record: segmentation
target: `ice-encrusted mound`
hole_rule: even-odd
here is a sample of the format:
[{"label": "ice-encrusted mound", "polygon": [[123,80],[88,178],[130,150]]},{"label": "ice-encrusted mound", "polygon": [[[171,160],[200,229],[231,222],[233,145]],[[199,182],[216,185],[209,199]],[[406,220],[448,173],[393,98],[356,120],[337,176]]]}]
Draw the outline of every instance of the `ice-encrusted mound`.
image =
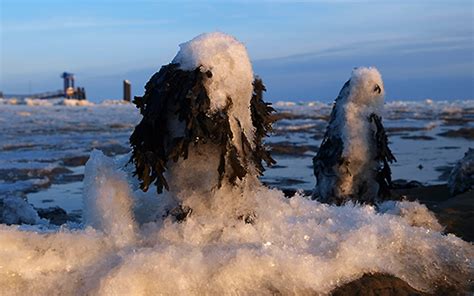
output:
[{"label": "ice-encrusted mound", "polygon": [[[474,247],[452,235],[444,235],[430,227],[412,225],[418,218],[397,215],[397,209],[418,208],[418,203],[390,204],[382,206],[392,214],[377,212],[374,207],[349,204],[339,207],[322,204],[297,194],[291,199],[286,199],[280,191],[268,189],[245,179],[237,186],[223,186],[206,197],[190,192],[186,202],[194,211],[181,223],[173,222],[172,217],[157,216],[155,222],[148,222],[139,227],[132,227],[133,234],[127,244],[121,245],[106,227],[73,231],[65,229],[52,233],[37,233],[16,227],[0,226],[0,291],[2,295],[32,294],[37,295],[68,294],[111,295],[169,294],[201,295],[206,294],[256,294],[311,295],[329,292],[336,287],[359,277],[366,273],[377,272],[395,275],[419,290],[432,291],[439,285],[465,286],[474,275],[472,263]],[[125,228],[130,222],[131,200],[136,200],[136,195],[143,192],[129,193],[129,185],[122,172],[111,169],[116,164],[99,153],[94,153],[86,172],[89,187],[88,205],[101,216],[102,225],[118,224]]]},{"label": "ice-encrusted mound", "polygon": [[449,176],[448,182],[448,186],[452,195],[454,195],[468,191],[474,189],[474,149],[469,148],[462,159],[459,160],[451,172]]},{"label": "ice-encrusted mound", "polygon": [[0,223],[13,224],[35,224],[40,222],[40,219],[38,215],[36,210],[26,200],[19,196],[11,195],[12,196],[7,196],[0,199]]}]

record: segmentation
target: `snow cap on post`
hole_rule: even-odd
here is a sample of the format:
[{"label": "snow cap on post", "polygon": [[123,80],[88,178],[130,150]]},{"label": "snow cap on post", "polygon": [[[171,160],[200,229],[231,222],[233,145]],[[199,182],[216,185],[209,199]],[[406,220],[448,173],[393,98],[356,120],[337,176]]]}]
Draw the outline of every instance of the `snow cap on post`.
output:
[{"label": "snow cap on post", "polygon": [[207,84],[206,87],[211,100],[211,111],[215,111],[224,108],[226,105],[228,97],[240,100],[232,103],[238,103],[248,108],[252,94],[253,70],[245,46],[232,36],[219,32],[204,33],[187,42],[180,44],[180,50],[171,63],[179,63],[182,70],[191,71],[201,66],[203,72],[212,71],[212,77]]},{"label": "snow cap on post", "polygon": [[210,100],[210,112],[212,113],[227,108],[230,98],[232,106],[229,111],[231,128],[234,137],[233,141],[236,147],[241,147],[240,128],[253,148],[254,130],[251,117],[250,105],[253,91],[253,84],[254,77],[250,60],[245,46],[235,38],[222,32],[203,33],[188,42],[180,44],[180,50],[172,62],[179,64],[181,69],[187,71],[191,71],[200,67],[202,72],[208,72],[212,73],[212,77],[206,80],[204,84]]},{"label": "snow cap on post", "polygon": [[380,72],[374,67],[356,67],[352,72],[350,85],[351,85],[349,101],[354,103],[358,105],[365,105],[372,106],[375,108],[382,108],[384,100],[385,93],[383,81]]}]

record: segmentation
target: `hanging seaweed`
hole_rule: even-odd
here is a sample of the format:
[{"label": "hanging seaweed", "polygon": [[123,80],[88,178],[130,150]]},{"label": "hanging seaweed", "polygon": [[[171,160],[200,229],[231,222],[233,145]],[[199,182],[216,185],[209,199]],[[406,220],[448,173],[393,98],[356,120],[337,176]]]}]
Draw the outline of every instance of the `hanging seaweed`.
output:
[{"label": "hanging seaweed", "polygon": [[225,179],[233,184],[238,179],[242,179],[249,171],[249,166],[255,167],[258,174],[262,174],[263,169],[262,160],[270,165],[275,162],[263,144],[263,139],[271,129],[272,121],[270,115],[274,110],[269,104],[263,101],[263,92],[265,88],[261,80],[257,78],[253,84],[254,89],[250,104],[252,123],[255,128],[255,135],[253,148],[243,131],[240,135],[243,147],[236,147],[232,140],[234,136],[231,129],[228,111],[233,106],[233,100],[241,98],[228,98],[225,108],[214,112],[210,111],[210,99],[205,87],[206,79],[212,79],[212,71],[204,71],[201,66],[192,71],[185,71],[179,68],[179,64],[172,63],[161,68],[159,72],[155,73],[147,83],[145,87],[145,94],[141,97],[135,97],[134,104],[139,108],[143,118],[135,128],[130,138],[132,149],[132,155],[130,160],[135,166],[134,174],[138,177],[142,191],[147,191],[151,183],[156,185],[159,194],[163,189],[170,190],[164,174],[170,162],[176,162],[180,159],[187,160],[188,152],[195,145],[211,143],[216,146],[220,154],[220,163],[216,169],[219,175],[219,185]]}]

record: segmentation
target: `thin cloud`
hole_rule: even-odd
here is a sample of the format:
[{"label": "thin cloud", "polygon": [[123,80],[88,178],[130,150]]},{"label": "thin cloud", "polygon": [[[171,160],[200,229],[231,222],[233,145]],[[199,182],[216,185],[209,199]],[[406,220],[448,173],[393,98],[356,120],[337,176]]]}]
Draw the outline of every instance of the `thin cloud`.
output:
[{"label": "thin cloud", "polygon": [[79,19],[63,18],[65,19],[57,18],[46,20],[38,20],[26,22],[2,22],[3,32],[23,32],[50,31],[68,29],[78,29],[104,27],[123,27],[138,26],[161,25],[171,23],[171,20],[151,20],[129,19],[118,20],[104,19],[85,19],[83,18]]},{"label": "thin cloud", "polygon": [[420,38],[415,36],[409,36],[386,38],[373,38],[365,40],[354,41],[349,39],[346,43],[332,44],[308,52],[277,57],[256,59],[255,61],[277,63],[280,61],[285,62],[289,60],[303,60],[307,58],[324,57],[343,57],[361,55],[370,55],[371,53],[388,52],[395,50],[401,53],[405,53],[438,52],[474,48],[472,36],[461,36]]}]

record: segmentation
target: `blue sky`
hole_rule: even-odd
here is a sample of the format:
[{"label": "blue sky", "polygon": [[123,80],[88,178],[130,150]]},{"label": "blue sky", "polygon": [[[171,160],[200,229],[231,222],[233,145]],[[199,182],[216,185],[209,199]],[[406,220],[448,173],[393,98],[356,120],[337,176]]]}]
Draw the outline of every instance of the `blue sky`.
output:
[{"label": "blue sky", "polygon": [[254,66],[254,72],[262,77],[267,87],[267,100],[333,100],[350,74],[351,68],[358,66],[377,66],[384,78],[388,99],[474,99],[474,1],[403,0],[395,1],[211,1],[113,1],[105,0],[65,1],[1,0],[1,58],[0,89],[5,93],[25,93],[59,89],[62,85],[58,75],[66,70],[75,73],[77,84],[85,87],[91,101],[121,97],[121,80],[131,79],[134,95],[140,95],[147,80],[162,65],[171,61],[178,49],[178,45],[201,33],[219,30],[231,34],[246,44]]}]

